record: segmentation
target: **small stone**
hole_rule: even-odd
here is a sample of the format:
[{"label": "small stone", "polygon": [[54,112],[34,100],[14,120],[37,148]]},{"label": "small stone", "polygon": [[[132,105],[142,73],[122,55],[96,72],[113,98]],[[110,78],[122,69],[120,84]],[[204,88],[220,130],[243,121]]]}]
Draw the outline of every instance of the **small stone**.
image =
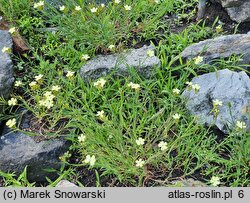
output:
[{"label": "small stone", "polygon": [[58,183],[56,186],[57,187],[65,188],[72,187],[79,187],[73,183],[72,183],[67,180],[62,180],[59,182]]},{"label": "small stone", "polygon": [[118,75],[123,75],[128,73],[128,69],[129,67],[133,67],[140,73],[145,76],[149,76],[154,67],[160,66],[160,60],[159,58],[155,56],[149,57],[147,53],[149,50],[153,50],[153,46],[143,46],[142,48],[136,49],[127,50],[127,51],[120,54],[115,54],[103,56],[104,55],[97,56],[97,57],[93,59],[88,61],[81,69],[80,73],[82,78],[87,80],[90,79],[96,79],[109,73],[115,70]]},{"label": "small stone", "polygon": [[181,180],[173,181],[171,186],[178,187],[207,187],[209,186],[204,183],[200,181],[192,179],[193,178],[188,178],[190,179],[185,179]]}]

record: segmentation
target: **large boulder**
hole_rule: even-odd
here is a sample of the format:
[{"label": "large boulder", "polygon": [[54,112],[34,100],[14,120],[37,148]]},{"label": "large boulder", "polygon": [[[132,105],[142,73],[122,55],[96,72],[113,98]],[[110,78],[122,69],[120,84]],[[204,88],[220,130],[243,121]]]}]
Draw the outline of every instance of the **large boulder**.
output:
[{"label": "large boulder", "polygon": [[212,0],[212,2],[217,2],[219,3],[225,8],[231,19],[239,23],[244,22],[250,22],[250,0]]},{"label": "large boulder", "polygon": [[151,46],[143,46],[142,48],[136,49],[131,49],[119,54],[106,55],[106,56],[102,55],[98,56],[95,58],[87,62],[81,69],[80,73],[82,78],[87,79],[95,79],[107,74],[113,71],[117,71],[117,74],[122,75],[128,73],[128,68],[131,67],[135,68],[138,72],[145,76],[149,76],[154,67],[159,66],[160,66],[160,61],[158,57],[154,56],[148,56],[148,51],[152,51],[155,49]]},{"label": "large boulder", "polygon": [[13,65],[9,54],[7,53],[3,53],[2,50],[5,47],[12,48],[12,46],[13,46],[11,37],[8,31],[0,30],[0,97],[2,97],[7,98],[9,95],[11,91],[14,80],[13,73]]},{"label": "large boulder", "polygon": [[36,136],[32,137],[28,135],[21,132],[12,132],[6,128],[0,138],[0,170],[4,172],[13,172],[18,175],[23,171],[26,166],[28,166],[27,171],[28,179],[31,181],[44,182],[46,176],[52,179],[56,178],[57,174],[46,171],[45,169],[58,169],[61,167],[61,163],[59,157],[63,155],[69,148],[69,143],[64,137],[52,139],[36,140]]},{"label": "large boulder", "polygon": [[[198,93],[193,91],[188,88],[184,91],[182,95],[186,100],[186,106],[187,108],[193,116],[196,116],[199,123],[210,126],[215,125],[219,129],[225,133],[228,133],[228,129],[235,129],[237,121],[245,122],[247,127],[248,132],[250,128],[249,123],[250,91],[250,80],[245,72],[234,72],[227,69],[226,69],[206,74],[193,78],[192,83],[200,85],[200,89]],[[217,117],[212,111],[213,107],[213,101],[217,99],[222,102],[222,106],[218,106],[219,112]]]},{"label": "large boulder", "polygon": [[226,59],[231,56],[233,55],[240,56],[242,55],[242,60],[239,61],[240,64],[250,64],[250,35],[246,34],[238,34],[234,35],[229,35],[217,37],[213,39],[210,39],[196,43],[184,49],[184,50],[181,54],[182,58],[185,60],[189,60],[193,58],[198,56],[202,56],[204,60],[200,63],[209,63],[213,60],[222,58]]}]

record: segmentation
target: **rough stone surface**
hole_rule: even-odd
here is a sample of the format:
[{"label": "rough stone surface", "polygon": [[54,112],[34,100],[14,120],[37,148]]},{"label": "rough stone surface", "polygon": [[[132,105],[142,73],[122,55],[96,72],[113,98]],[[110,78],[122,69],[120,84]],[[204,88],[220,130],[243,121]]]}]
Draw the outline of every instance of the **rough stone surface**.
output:
[{"label": "rough stone surface", "polygon": [[212,2],[217,2],[219,3],[225,8],[229,15],[231,19],[239,23],[244,22],[250,22],[250,0],[212,0]]},{"label": "rough stone surface", "polygon": [[45,0],[47,4],[54,6],[58,6],[58,7],[65,4],[66,1],[67,3],[67,0]]},{"label": "rough stone surface", "polygon": [[238,63],[243,64],[250,64],[250,35],[246,34],[239,34],[235,35],[229,35],[217,37],[213,39],[210,39],[196,43],[186,48],[181,54],[182,58],[185,60],[189,60],[193,58],[198,56],[202,56],[203,58],[203,62],[201,63],[209,63],[213,60],[221,58],[225,58],[225,59],[235,54],[235,55],[239,56],[243,55],[242,60]]},{"label": "rough stone surface", "polygon": [[172,186],[177,187],[207,187],[209,186],[204,183],[200,181],[192,179],[193,178],[188,178],[190,179],[186,179],[175,181],[172,182]]},{"label": "rough stone surface", "polygon": [[81,76],[85,79],[91,79],[89,78],[95,79],[107,74],[115,70],[116,70],[119,75],[128,73],[128,67],[134,67],[137,71],[145,76],[148,76],[154,67],[160,65],[160,60],[156,56],[150,57],[147,55],[147,51],[155,49],[151,46],[143,46],[142,48],[129,50],[120,54],[115,54],[104,56],[98,56],[95,58],[89,61],[82,67],[80,72]]},{"label": "rough stone surface", "polygon": [[58,187],[66,188],[71,187],[79,187],[73,183],[72,183],[67,180],[62,180],[55,186]]},{"label": "rough stone surface", "polygon": [[0,170],[6,172],[14,172],[19,175],[27,165],[28,166],[27,171],[28,179],[31,181],[35,181],[40,182],[45,181],[46,176],[52,179],[56,178],[56,174],[47,172],[43,169],[53,168],[54,169],[59,169],[61,165],[59,158],[61,156],[69,149],[69,144],[64,137],[54,139],[39,141],[41,142],[36,142],[33,137],[32,137],[20,132],[12,132],[6,128],[3,133],[0,137]]},{"label": "rough stone surface", "polygon": [[4,47],[8,47],[12,48],[12,40],[10,34],[7,32],[9,31],[0,30],[0,97],[2,97],[7,98],[9,95],[14,81],[13,72],[13,66],[12,62],[8,53],[2,53],[3,46]]},{"label": "rough stone surface", "polygon": [[[183,92],[182,96],[187,99],[186,107],[192,115],[197,117],[199,123],[204,124],[209,126],[214,125],[224,133],[228,133],[228,129],[232,129],[235,128],[236,121],[243,121],[247,124],[247,129],[249,132],[249,122],[250,90],[250,80],[246,73],[242,71],[243,72],[238,73],[226,69],[211,73],[206,74],[193,78],[192,83],[200,85],[200,91],[196,94],[192,89],[191,91],[187,89]],[[217,99],[222,101],[223,105],[219,107],[219,113],[217,119],[212,112],[213,106],[213,100]]]}]

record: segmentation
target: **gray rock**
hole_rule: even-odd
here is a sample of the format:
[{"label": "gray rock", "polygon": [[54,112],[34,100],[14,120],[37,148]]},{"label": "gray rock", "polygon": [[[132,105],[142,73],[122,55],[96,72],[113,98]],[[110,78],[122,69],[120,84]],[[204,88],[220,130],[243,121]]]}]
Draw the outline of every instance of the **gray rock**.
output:
[{"label": "gray rock", "polygon": [[103,3],[106,4],[110,2],[111,1],[113,0],[95,0],[95,2],[99,4]]},{"label": "gray rock", "polygon": [[68,1],[66,0],[45,0],[47,4],[51,5],[52,6],[58,6],[58,7],[63,5]]},{"label": "gray rock", "polygon": [[200,181],[192,179],[193,178],[189,178],[189,179],[178,180],[176,181],[172,181],[171,186],[174,187],[172,186],[177,187],[207,187],[209,186],[204,183]]},{"label": "gray rock", "polygon": [[80,73],[82,78],[87,79],[91,79],[89,78],[95,79],[107,74],[115,70],[120,75],[127,74],[128,72],[128,67],[134,67],[137,71],[145,76],[149,76],[152,69],[156,66],[160,66],[160,60],[156,56],[150,57],[147,55],[147,51],[155,49],[151,46],[143,46],[142,48],[129,50],[120,54],[115,54],[104,56],[98,56],[95,58],[87,62],[81,69]]},{"label": "gray rock", "polygon": [[26,166],[28,166],[27,171],[28,180],[32,181],[43,182],[46,176],[52,179],[56,178],[57,174],[55,173],[50,173],[44,170],[49,168],[58,169],[62,166],[61,165],[59,158],[61,156],[69,149],[69,143],[64,137],[47,140],[43,140],[39,142],[35,142],[35,137],[32,137],[20,132],[11,132],[6,128],[2,136],[0,136],[0,170],[6,172],[15,172],[17,175],[21,173]]},{"label": "gray rock", "polygon": [[220,3],[222,6],[223,7],[225,8],[231,19],[239,23],[244,22],[249,22],[250,20],[250,0],[212,0],[212,1]]},{"label": "gray rock", "polygon": [[246,34],[238,34],[236,35],[229,35],[217,37],[213,39],[210,39],[196,43],[186,48],[181,54],[182,58],[185,60],[189,60],[193,58],[198,56],[202,56],[203,58],[203,62],[201,63],[209,63],[213,60],[223,58],[225,59],[229,57],[234,54],[238,56],[243,55],[242,60],[238,63],[243,64],[250,64],[250,35]]},{"label": "gray rock", "polygon": [[67,180],[62,180],[55,186],[58,187],[64,188],[73,187],[79,187],[73,183],[72,183]]},{"label": "gray rock", "polygon": [[[226,69],[211,73],[206,74],[193,78],[192,83],[200,85],[200,90],[197,94],[192,90],[187,89],[183,92],[182,96],[186,99],[186,106],[192,115],[197,117],[199,123],[210,126],[215,125],[219,129],[225,133],[228,133],[228,129],[234,129],[237,121],[244,121],[247,126],[247,131],[249,131],[249,117],[250,95],[250,80],[246,73],[242,71],[243,72],[238,73]],[[213,100],[217,99],[221,101],[223,105],[218,107],[219,108],[219,112],[217,117],[211,112],[213,108]]]},{"label": "gray rock", "polygon": [[13,45],[11,37],[8,31],[0,30],[0,97],[2,97],[7,98],[9,95],[11,91],[14,80],[13,73],[13,65],[10,57],[8,53],[2,53],[2,49],[5,47],[13,48],[12,47]]}]

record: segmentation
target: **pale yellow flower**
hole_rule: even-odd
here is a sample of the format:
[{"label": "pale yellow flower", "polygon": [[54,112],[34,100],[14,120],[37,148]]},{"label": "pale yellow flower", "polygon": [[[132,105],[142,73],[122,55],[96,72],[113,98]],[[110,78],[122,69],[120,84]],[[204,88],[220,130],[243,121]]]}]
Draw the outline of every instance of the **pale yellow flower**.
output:
[{"label": "pale yellow flower", "polygon": [[149,50],[148,49],[147,54],[149,57],[153,57],[154,55],[154,51],[153,50]]},{"label": "pale yellow flower", "polygon": [[199,56],[198,56],[194,58],[194,62],[197,66],[199,64],[203,61],[203,57]]},{"label": "pale yellow flower", "polygon": [[85,135],[81,134],[80,135],[78,138],[78,140],[81,144],[82,143],[85,141],[86,137]]},{"label": "pale yellow flower", "polygon": [[181,117],[181,115],[177,113],[173,115],[173,119],[175,120],[179,120]]},{"label": "pale yellow flower", "polygon": [[46,91],[44,94],[45,97],[49,100],[53,100],[55,97],[52,93],[51,91]]},{"label": "pale yellow flower", "polygon": [[53,100],[51,100],[46,98],[44,99],[39,101],[39,105],[42,106],[47,107],[45,108],[50,109],[52,106],[53,108],[54,103],[53,105]]},{"label": "pale yellow flower", "polygon": [[242,130],[246,128],[247,127],[245,122],[241,121],[238,121],[237,120],[236,125],[238,129],[238,130]]},{"label": "pale yellow flower", "polygon": [[9,106],[13,106],[17,105],[17,99],[15,98],[10,98],[12,99],[8,100],[8,104]]},{"label": "pale yellow flower", "polygon": [[210,181],[211,185],[215,187],[219,185],[220,183],[221,185],[220,178],[218,177],[212,176],[211,180]]},{"label": "pale yellow flower", "polygon": [[102,78],[101,77],[98,81],[94,82],[94,84],[93,85],[99,89],[102,89],[104,86],[106,82],[106,80]]},{"label": "pale yellow flower", "polygon": [[222,25],[217,25],[219,26],[215,26],[217,27],[215,28],[217,33],[219,33],[223,31]]},{"label": "pale yellow flower", "polygon": [[188,86],[192,86],[194,84],[191,82],[187,82],[186,83]]},{"label": "pale yellow flower", "polygon": [[66,7],[63,5],[59,7],[60,12],[61,11],[65,11]]},{"label": "pale yellow flower", "polygon": [[93,156],[87,155],[84,161],[85,163],[91,165],[89,166],[94,166],[94,165],[96,161],[96,159],[94,155]]},{"label": "pale yellow flower", "polygon": [[115,45],[111,44],[113,45],[109,45],[108,47],[111,51],[112,50],[115,48]]},{"label": "pale yellow flower", "polygon": [[57,85],[55,85],[51,87],[51,90],[57,92],[61,89],[61,87]]},{"label": "pale yellow flower", "polygon": [[9,47],[5,47],[5,45],[2,49],[2,53],[11,53],[11,48]]},{"label": "pale yellow flower", "polygon": [[94,7],[89,10],[93,13],[96,13],[98,9],[99,8]]},{"label": "pale yellow flower", "polygon": [[102,3],[101,6],[103,9],[105,6],[105,4]]},{"label": "pale yellow flower", "polygon": [[102,109],[102,111],[98,111],[96,115],[98,117],[101,119],[105,118],[105,113]]},{"label": "pale yellow flower", "polygon": [[54,106],[54,102],[53,100],[55,97],[52,93],[51,91],[46,91],[44,94],[44,98],[39,101],[39,105],[42,106],[47,107],[45,108],[49,109]]},{"label": "pale yellow flower", "polygon": [[11,27],[13,28],[10,28],[8,32],[13,35],[16,34],[17,31],[15,27]]},{"label": "pale yellow flower", "polygon": [[143,167],[145,163],[145,161],[141,159],[137,160],[136,161],[136,167]]},{"label": "pale yellow flower", "polygon": [[28,84],[30,85],[28,86],[33,87],[37,85],[37,82],[35,81],[33,81]]},{"label": "pale yellow flower", "polygon": [[87,54],[83,54],[81,58],[82,60],[86,60],[90,59],[90,56]]},{"label": "pale yellow flower", "polygon": [[133,88],[131,89],[139,90],[140,89],[140,85],[138,84],[137,84],[130,82],[128,85],[128,87]]},{"label": "pale yellow flower", "polygon": [[194,84],[193,83],[192,88],[195,92],[198,92],[200,90],[200,86],[198,84]]},{"label": "pale yellow flower", "polygon": [[75,10],[78,11],[80,11],[82,8],[79,6],[75,6]]},{"label": "pale yellow flower", "polygon": [[44,1],[39,1],[38,3],[34,3],[34,8],[39,9],[43,9],[44,5]]},{"label": "pale yellow flower", "polygon": [[42,80],[43,76],[44,75],[40,74],[34,77],[37,82]]},{"label": "pale yellow flower", "polygon": [[213,100],[213,106],[215,107],[222,106],[222,101],[221,101],[217,99]]},{"label": "pale yellow flower", "polygon": [[160,151],[165,151],[168,147],[167,148],[167,143],[163,141],[161,141],[158,145],[158,147],[162,150]]},{"label": "pale yellow flower", "polygon": [[173,88],[173,93],[177,95],[178,95],[180,94],[180,90],[176,88],[174,90]]},{"label": "pale yellow flower", "polygon": [[72,71],[68,71],[66,75],[66,77],[70,78],[74,76],[75,72]]},{"label": "pale yellow flower", "polygon": [[23,85],[24,84],[20,81],[15,81],[15,82],[14,86],[17,87],[19,87]]},{"label": "pale yellow flower", "polygon": [[144,145],[145,141],[146,140],[142,138],[138,138],[135,142],[136,142],[136,144],[140,146],[140,145]]},{"label": "pale yellow flower", "polygon": [[124,6],[124,7],[126,11],[130,11],[131,10],[131,6],[127,5]]},{"label": "pale yellow flower", "polygon": [[9,119],[6,123],[6,126],[10,127],[8,128],[13,128],[16,124],[16,120],[14,117],[13,119]]},{"label": "pale yellow flower", "polygon": [[154,1],[157,5],[160,1],[161,0],[154,0]]},{"label": "pale yellow flower", "polygon": [[43,99],[38,102],[40,106],[45,106],[46,105],[46,101],[47,100]]},{"label": "pale yellow flower", "polygon": [[46,98],[44,106],[49,109],[52,107],[53,107],[54,103],[53,104],[53,100],[47,99]]}]

